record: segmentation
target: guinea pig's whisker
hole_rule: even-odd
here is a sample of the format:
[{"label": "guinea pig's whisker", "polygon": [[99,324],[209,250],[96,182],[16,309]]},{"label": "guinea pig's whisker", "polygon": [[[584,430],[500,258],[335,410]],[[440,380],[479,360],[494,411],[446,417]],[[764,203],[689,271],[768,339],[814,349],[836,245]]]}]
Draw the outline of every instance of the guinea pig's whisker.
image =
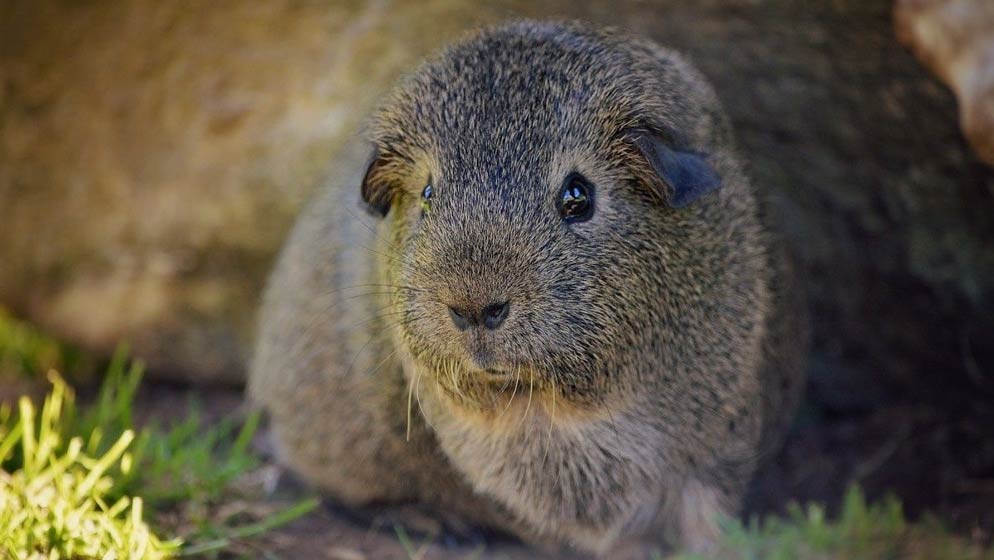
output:
[{"label": "guinea pig's whisker", "polygon": [[364,376],[371,376],[392,358],[397,352],[396,348],[395,350],[389,353],[369,371],[364,374]]},{"label": "guinea pig's whisker", "polygon": [[[360,327],[373,322],[396,315],[406,313],[403,309],[381,314],[373,317],[369,319],[356,324],[349,327],[345,330],[354,330]],[[385,307],[378,310],[379,312],[389,307]]]},{"label": "guinea pig's whisker", "polygon": [[[330,304],[319,308],[322,313],[327,313],[348,303],[353,300],[361,298],[381,296],[394,296],[404,291],[410,291],[415,292],[420,290],[398,286],[375,284],[369,284],[350,287],[355,289],[382,286],[390,289],[372,291],[335,298],[327,298],[332,300]],[[322,294],[325,297],[340,293],[349,288],[344,288],[337,290],[331,290]],[[385,309],[390,306],[382,308]]]},{"label": "guinea pig's whisker", "polygon": [[[346,208],[346,211],[350,213],[356,220],[360,224],[364,227],[383,243],[387,245],[387,249],[399,255],[400,251],[399,248],[395,244],[379,235],[379,234],[374,228],[367,224],[355,214]],[[411,266],[411,264],[396,255],[392,255],[378,251],[360,243],[356,245],[374,253],[395,261],[406,266]]]},{"label": "guinea pig's whisker", "polygon": [[461,399],[465,400],[465,396],[463,393],[458,381],[458,377],[455,364],[452,362],[446,362],[448,365],[448,373],[451,380],[453,384],[455,392]]},{"label": "guinea pig's whisker", "polygon": [[435,427],[430,421],[425,413],[420,396],[420,383],[424,373],[419,369],[415,376],[415,388],[414,393],[418,404],[418,408],[422,417],[432,430],[435,431]]},{"label": "guinea pig's whisker", "polygon": [[346,371],[351,373],[356,362],[363,351],[372,343],[376,337],[375,335],[369,337],[367,341],[363,344],[355,354],[350,362],[348,367]]},{"label": "guinea pig's whisker", "polygon": [[546,435],[546,445],[543,453],[542,468],[544,469],[548,455],[552,440],[556,410],[556,394],[558,390],[555,379],[555,376],[550,376],[550,381],[552,385],[551,392],[551,397],[552,401],[548,431]]},{"label": "guinea pig's whisker", "polygon": [[[348,372],[352,371],[356,362],[361,354],[373,341],[378,339],[380,334],[389,328],[390,328],[413,321],[413,319],[402,319],[388,324],[379,329],[375,330],[367,340],[354,355],[346,370]],[[375,369],[367,373],[367,375],[372,375],[375,371]]]},{"label": "guinea pig's whisker", "polygon": [[520,380],[520,364],[517,364],[515,371],[515,379],[514,385],[511,396],[504,408],[498,416],[499,419],[505,414],[512,404],[517,392]]},{"label": "guinea pig's whisker", "polygon": [[364,283],[362,284],[357,284],[326,291],[325,294],[334,294],[348,290],[363,288],[386,288],[397,291],[401,291],[422,292],[427,290],[411,286],[394,284],[374,283]]},{"label": "guinea pig's whisker", "polygon": [[502,394],[510,384],[511,380],[510,378],[507,378],[498,390],[498,394]]},{"label": "guinea pig's whisker", "polygon": [[[377,315],[358,324],[351,328],[350,330],[355,329],[363,325],[391,317],[403,313],[403,311],[393,311]],[[372,339],[373,338],[386,330],[388,325],[384,325],[374,331]],[[389,305],[378,309],[373,313],[377,313],[393,306]],[[399,322],[389,324],[389,326],[400,324]],[[369,342],[365,343],[369,345]]]},{"label": "guinea pig's whisker", "polygon": [[375,228],[369,225],[356,214],[346,207],[343,207],[356,221],[364,227],[370,232],[378,239],[389,246],[392,250],[397,251],[399,248],[394,244],[390,241],[384,238],[377,232]]},{"label": "guinea pig's whisker", "polygon": [[531,405],[534,391],[534,372],[529,370],[529,394],[527,403],[516,429],[520,429],[525,421],[530,410]]},{"label": "guinea pig's whisker", "polygon": [[[328,312],[337,308],[351,301],[352,300],[360,298],[387,295],[394,295],[396,291],[378,291],[374,292],[362,293],[340,298],[328,306],[321,308],[321,312]],[[391,306],[388,306],[381,309],[389,308]]]},{"label": "guinea pig's whisker", "polygon": [[369,247],[365,245],[361,244],[357,244],[357,246],[362,248],[375,254],[391,260],[399,264],[403,265],[407,267],[413,267],[414,265],[410,262],[398,256],[388,254]]}]

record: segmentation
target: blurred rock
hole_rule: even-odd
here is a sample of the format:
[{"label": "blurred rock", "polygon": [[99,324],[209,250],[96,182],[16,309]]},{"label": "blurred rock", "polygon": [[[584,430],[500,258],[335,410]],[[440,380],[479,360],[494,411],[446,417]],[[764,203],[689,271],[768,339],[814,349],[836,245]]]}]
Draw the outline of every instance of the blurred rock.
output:
[{"label": "blurred rock", "polygon": [[955,99],[894,39],[891,0],[768,0],[636,1],[601,3],[440,0],[429,2],[210,2],[191,6],[145,0],[74,2],[16,0],[0,7],[0,303],[58,333],[103,352],[126,338],[158,375],[237,382],[249,351],[256,299],[281,238],[327,161],[400,72],[465,29],[513,16],[565,16],[624,27],[684,51],[712,79],[733,120],[757,183],[769,189],[808,278],[819,368],[863,377],[876,396],[912,392],[936,399],[938,385],[957,395],[976,391],[994,370],[994,171],[977,163],[957,130]]},{"label": "blurred rock", "polygon": [[123,339],[151,365],[153,374],[237,382],[250,347],[255,303],[274,254],[308,191],[318,180],[327,159],[403,68],[466,24],[457,4],[451,18],[428,19],[429,14],[447,9],[447,2],[425,7],[423,24],[415,29],[405,23],[419,12],[416,5],[392,6],[386,2],[211,2],[192,5],[151,0],[76,2],[26,0],[0,4],[0,302],[57,334],[101,353],[109,352]]},{"label": "blurred rock", "polygon": [[895,24],[899,40],[910,48],[921,61],[954,91],[959,102],[959,115],[961,127],[980,158],[994,167],[994,0],[898,0],[895,4]]}]

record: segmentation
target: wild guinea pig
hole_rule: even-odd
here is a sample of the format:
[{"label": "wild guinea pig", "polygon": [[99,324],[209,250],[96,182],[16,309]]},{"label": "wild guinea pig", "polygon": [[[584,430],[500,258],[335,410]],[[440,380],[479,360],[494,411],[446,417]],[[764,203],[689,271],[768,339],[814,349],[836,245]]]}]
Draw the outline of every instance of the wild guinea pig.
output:
[{"label": "wild guinea pig", "polygon": [[[680,56],[651,42],[576,24],[523,22],[486,30],[449,48],[404,79],[372,120],[368,133],[340,156],[331,179],[303,213],[284,247],[265,297],[248,393],[268,411],[281,461],[339,501],[353,506],[413,501],[538,542],[560,544],[600,554],[643,547],[710,549],[722,518],[734,515],[759,459],[776,445],[793,411],[803,380],[804,327],[794,280],[763,209],[762,198],[744,174],[726,118],[708,82]],[[373,216],[357,210],[360,199]]]}]

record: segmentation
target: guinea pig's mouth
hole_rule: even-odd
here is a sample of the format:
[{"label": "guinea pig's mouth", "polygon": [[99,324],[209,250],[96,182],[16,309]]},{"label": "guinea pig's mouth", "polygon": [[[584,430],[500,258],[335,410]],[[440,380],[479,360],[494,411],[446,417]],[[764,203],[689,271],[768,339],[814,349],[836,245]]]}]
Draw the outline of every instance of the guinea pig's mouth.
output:
[{"label": "guinea pig's mouth", "polygon": [[[454,380],[459,389],[464,391],[474,386],[488,394],[492,392],[496,394],[508,390],[513,386],[536,386],[536,382],[544,377],[538,370],[523,364],[515,366],[498,366],[486,368],[480,368],[468,363],[464,360],[455,360]],[[444,375],[439,379],[445,384],[451,383],[453,379]]]},{"label": "guinea pig's mouth", "polygon": [[460,357],[455,357],[454,362],[458,364],[457,368],[463,378],[470,379],[477,383],[505,385],[509,382],[513,383],[517,379],[527,378],[537,374],[536,369],[525,363],[509,363],[495,357],[492,353],[482,356],[474,352],[470,352]]},{"label": "guinea pig's mouth", "polygon": [[520,375],[520,372],[510,371],[493,368],[484,369],[471,372],[482,379],[497,382],[503,382],[510,379],[514,379],[516,375]]},{"label": "guinea pig's mouth", "polygon": [[521,373],[522,367],[507,364],[498,358],[496,353],[489,349],[478,346],[466,349],[466,353],[460,357],[456,358],[465,374],[476,378],[481,381],[503,381],[513,378]]}]

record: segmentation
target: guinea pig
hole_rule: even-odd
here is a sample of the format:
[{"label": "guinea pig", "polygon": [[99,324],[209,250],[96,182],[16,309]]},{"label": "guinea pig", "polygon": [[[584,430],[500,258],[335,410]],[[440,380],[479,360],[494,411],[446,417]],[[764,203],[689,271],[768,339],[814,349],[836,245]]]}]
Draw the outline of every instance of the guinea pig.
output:
[{"label": "guinea pig", "polygon": [[727,120],[708,81],[683,58],[647,40],[576,24],[522,21],[488,29],[452,46],[403,79],[371,121],[365,136],[346,149],[289,236],[266,291],[249,384],[249,396],[269,413],[280,461],[347,506],[414,501],[538,543],[552,543],[599,554],[640,546],[706,551],[715,545],[722,519],[734,516],[759,460],[779,443],[803,387],[804,317],[791,270],[758,193],[743,171]]}]

